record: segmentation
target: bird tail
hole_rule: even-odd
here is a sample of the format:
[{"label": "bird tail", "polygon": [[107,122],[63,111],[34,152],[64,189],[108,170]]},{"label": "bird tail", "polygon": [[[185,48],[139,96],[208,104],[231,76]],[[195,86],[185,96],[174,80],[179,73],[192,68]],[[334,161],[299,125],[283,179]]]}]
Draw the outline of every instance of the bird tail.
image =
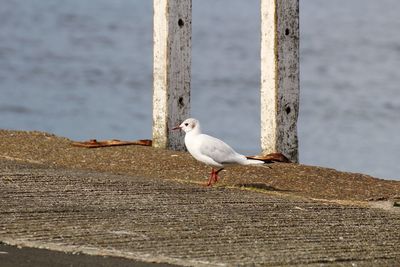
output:
[{"label": "bird tail", "polygon": [[291,162],[286,156],[281,153],[277,152],[279,153],[272,153],[265,155],[251,156],[247,156],[245,157],[249,160],[255,160],[262,161],[265,163],[271,163],[278,162],[287,163],[291,163]]},{"label": "bird tail", "polygon": [[244,163],[244,165],[251,165],[264,164],[264,161],[251,159],[247,159]]}]

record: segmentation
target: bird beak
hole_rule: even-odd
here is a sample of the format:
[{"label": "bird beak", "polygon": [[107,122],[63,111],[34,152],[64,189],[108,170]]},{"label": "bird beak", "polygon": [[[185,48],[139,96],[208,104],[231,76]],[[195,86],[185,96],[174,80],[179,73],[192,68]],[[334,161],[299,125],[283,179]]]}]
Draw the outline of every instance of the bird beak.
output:
[{"label": "bird beak", "polygon": [[172,128],[172,130],[178,130],[179,129],[180,131],[181,127],[179,126],[175,126],[177,127]]}]

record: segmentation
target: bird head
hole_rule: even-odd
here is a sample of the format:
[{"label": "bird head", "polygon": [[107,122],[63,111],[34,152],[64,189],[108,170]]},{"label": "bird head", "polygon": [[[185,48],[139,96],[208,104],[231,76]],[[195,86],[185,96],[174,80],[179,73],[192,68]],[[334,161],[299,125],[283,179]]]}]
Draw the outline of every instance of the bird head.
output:
[{"label": "bird head", "polygon": [[193,130],[194,129],[199,127],[199,121],[193,118],[189,118],[184,121],[178,126],[175,127],[171,130],[175,130],[180,129],[187,133]]}]

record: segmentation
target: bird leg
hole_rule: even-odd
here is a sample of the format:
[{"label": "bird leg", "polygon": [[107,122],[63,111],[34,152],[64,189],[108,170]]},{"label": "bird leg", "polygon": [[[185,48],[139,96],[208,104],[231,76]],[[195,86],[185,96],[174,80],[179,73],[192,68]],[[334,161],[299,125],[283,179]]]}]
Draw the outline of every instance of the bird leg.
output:
[{"label": "bird leg", "polygon": [[212,184],[213,178],[215,181],[215,173],[216,173],[213,167],[211,173],[211,174],[209,179],[206,185],[209,186],[213,185]]},{"label": "bird leg", "polygon": [[218,181],[219,177],[218,178],[218,173],[224,169],[225,168],[222,168],[216,171],[214,170],[216,169],[212,168],[211,174],[209,179],[206,185],[209,186],[210,186],[214,183],[212,182],[216,183]]},{"label": "bird leg", "polygon": [[219,179],[218,174],[220,171],[224,170],[224,168],[220,168],[219,170],[215,171],[214,172],[214,182],[216,183],[218,180]]}]

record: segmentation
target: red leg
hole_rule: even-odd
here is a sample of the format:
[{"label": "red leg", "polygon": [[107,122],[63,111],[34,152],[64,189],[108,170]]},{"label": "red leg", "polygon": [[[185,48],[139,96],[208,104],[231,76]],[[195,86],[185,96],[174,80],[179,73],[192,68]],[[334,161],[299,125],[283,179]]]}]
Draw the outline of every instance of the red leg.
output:
[{"label": "red leg", "polygon": [[206,185],[207,186],[212,186],[212,184],[217,182],[219,178],[217,174],[225,168],[222,168],[216,171],[214,170],[216,169],[212,168],[211,174],[209,179]]},{"label": "red leg", "polygon": [[213,167],[212,170],[212,171],[209,179],[206,185],[207,186],[211,186],[212,184],[213,179],[215,179],[216,172],[215,171]]},{"label": "red leg", "polygon": [[214,171],[214,182],[216,183],[217,182],[219,178],[218,173],[224,169],[225,168],[222,168],[216,171]]},{"label": "red leg", "polygon": [[217,172],[214,172],[214,183],[216,183],[218,181],[219,177]]}]

